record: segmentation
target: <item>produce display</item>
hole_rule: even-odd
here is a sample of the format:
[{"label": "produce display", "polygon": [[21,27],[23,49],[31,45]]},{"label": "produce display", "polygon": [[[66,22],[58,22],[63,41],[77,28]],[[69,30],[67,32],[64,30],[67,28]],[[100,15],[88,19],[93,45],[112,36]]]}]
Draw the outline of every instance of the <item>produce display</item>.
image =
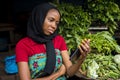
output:
[{"label": "produce display", "polygon": [[[114,32],[117,28],[118,26],[117,21],[120,21],[120,10],[117,4],[114,3],[113,0],[88,0],[88,8],[84,10],[81,6],[76,6],[71,4],[67,4],[63,3],[59,5],[57,4],[58,7],[61,13],[62,18],[61,19],[61,23],[59,29],[59,33],[64,37],[68,47],[69,51],[69,53],[72,53],[80,44],[82,40],[86,38],[91,40],[90,43],[91,51],[88,55],[86,59],[83,63],[81,67],[79,72],[85,76],[87,78],[101,80],[119,80],[120,78],[120,56],[117,55],[120,55],[120,45],[118,45],[114,37]],[[90,33],[89,29],[91,26],[94,27],[101,27],[101,25],[108,28],[108,30],[106,31],[101,31],[97,32],[94,34]],[[74,59],[73,62],[75,62]],[[114,6],[114,10],[113,8]],[[106,5],[108,6],[105,6]]]},{"label": "produce display", "polygon": [[120,47],[116,42],[116,41],[109,32],[105,31],[101,31],[103,32],[99,32],[95,34],[89,34],[86,36],[85,37],[89,38],[91,41],[90,45],[91,47],[91,51],[88,55],[86,59],[83,63],[80,69],[80,73],[87,77],[88,78],[96,79],[101,80],[106,80],[110,79],[115,80],[120,79]]},{"label": "produce display", "polygon": [[[110,78],[116,80],[120,78],[120,68],[119,64],[118,64],[114,61],[114,57],[116,56],[109,55],[107,56],[99,54],[90,53],[87,57],[83,64],[82,63],[81,70],[82,72],[81,73],[87,77],[90,78],[101,80],[106,80]],[[119,62],[120,61],[120,54],[119,57],[118,58],[115,58],[118,59],[119,58]]]}]

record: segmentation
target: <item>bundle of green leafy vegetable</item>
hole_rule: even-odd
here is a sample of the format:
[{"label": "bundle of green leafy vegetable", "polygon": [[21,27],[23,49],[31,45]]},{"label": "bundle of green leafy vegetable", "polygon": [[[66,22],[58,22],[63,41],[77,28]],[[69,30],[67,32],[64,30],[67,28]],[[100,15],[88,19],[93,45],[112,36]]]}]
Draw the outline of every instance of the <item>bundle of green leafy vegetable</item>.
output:
[{"label": "bundle of green leafy vegetable", "polygon": [[112,52],[120,53],[120,47],[116,41],[111,34],[107,31],[100,31],[102,32],[98,32],[95,34],[90,34],[86,36],[86,37],[90,38],[91,42],[90,43],[91,48],[94,52],[94,49],[96,53],[98,53],[108,55],[112,54]]},{"label": "bundle of green leafy vegetable", "polygon": [[61,17],[62,16],[60,25],[59,29],[59,33],[65,38],[69,51],[76,49],[78,45],[79,45],[81,40],[82,40],[81,36],[86,36],[84,35],[88,33],[88,29],[91,23],[91,16],[90,18],[89,13],[85,12],[82,8],[81,6],[75,6],[71,4],[67,4],[63,3],[64,4],[57,5],[61,13]]}]

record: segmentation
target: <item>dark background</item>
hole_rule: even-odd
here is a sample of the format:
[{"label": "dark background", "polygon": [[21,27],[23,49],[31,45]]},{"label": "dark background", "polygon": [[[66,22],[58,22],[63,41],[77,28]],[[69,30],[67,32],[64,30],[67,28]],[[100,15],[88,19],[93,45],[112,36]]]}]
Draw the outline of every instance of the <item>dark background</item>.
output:
[{"label": "dark background", "polygon": [[[0,0],[0,23],[11,23],[15,24],[16,28],[15,26],[15,32],[20,33],[18,34],[23,34],[23,38],[25,36],[26,32],[27,21],[31,11],[32,11],[33,7],[44,2],[52,2],[55,0]],[[87,0],[59,0],[60,3],[64,2],[68,3],[72,3],[76,5],[80,5],[83,6],[84,9],[87,8]],[[120,7],[120,0],[115,0],[115,1]]]}]

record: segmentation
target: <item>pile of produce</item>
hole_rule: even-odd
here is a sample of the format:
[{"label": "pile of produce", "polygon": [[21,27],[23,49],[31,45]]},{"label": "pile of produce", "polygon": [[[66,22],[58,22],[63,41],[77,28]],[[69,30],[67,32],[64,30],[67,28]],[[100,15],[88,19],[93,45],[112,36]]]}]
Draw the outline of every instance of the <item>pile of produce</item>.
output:
[{"label": "pile of produce", "polygon": [[119,55],[120,51],[120,47],[116,42],[115,40],[109,32],[106,32],[102,31],[104,32],[99,32],[95,34],[90,34],[89,37],[91,40],[91,45],[90,43],[91,48],[91,52],[88,55],[86,59],[82,65],[81,68],[80,72],[84,75],[88,77],[89,78],[91,78],[101,80],[106,80],[110,78],[111,79],[115,80],[120,79],[120,53]]},{"label": "pile of produce", "polygon": [[106,80],[110,78],[115,80],[120,78],[120,55],[118,56],[119,55],[114,56],[110,55],[107,56],[99,54],[90,53],[87,57],[83,64],[82,64],[81,68],[82,72],[81,73],[89,78],[91,78],[101,80]]},{"label": "pile of produce", "polygon": [[[118,57],[118,55],[116,59],[116,55],[120,54],[120,47],[117,43],[115,39],[113,38],[114,32],[118,25],[117,25],[116,21],[119,20],[120,20],[120,14],[119,16],[120,9],[117,8],[119,7],[115,4],[111,2],[112,0],[106,2],[105,0],[104,1],[98,0],[96,0],[100,2],[96,4],[97,3],[92,0],[88,0],[89,4],[88,5],[88,11],[87,9],[85,10],[80,6],[75,6],[71,4],[63,4],[57,5],[61,13],[62,18],[61,19],[61,23],[59,29],[59,34],[61,34],[64,38],[67,44],[69,53],[72,53],[80,44],[82,40],[86,38],[91,40],[90,44],[91,50],[86,59],[83,63],[80,69],[81,74],[85,75],[86,77],[91,79],[106,80],[110,78],[111,79],[115,80],[120,79],[120,61]],[[106,26],[109,30],[107,31],[102,31],[98,32],[95,34],[90,34],[89,28],[95,22],[96,22],[96,26],[94,27],[98,26],[101,27],[97,24],[99,24],[99,21],[103,21],[101,23]],[[117,7],[114,9],[110,9],[113,8],[113,4]],[[104,5],[109,3],[109,7]],[[103,14],[106,12],[108,14]],[[111,8],[111,3],[112,3],[112,7]],[[101,10],[101,9],[105,9],[106,10]],[[91,12],[92,10],[92,14],[91,16]],[[75,60],[73,59],[74,61],[72,62],[75,62]],[[103,3],[105,4],[100,4]],[[117,59],[119,60],[114,60]]]}]

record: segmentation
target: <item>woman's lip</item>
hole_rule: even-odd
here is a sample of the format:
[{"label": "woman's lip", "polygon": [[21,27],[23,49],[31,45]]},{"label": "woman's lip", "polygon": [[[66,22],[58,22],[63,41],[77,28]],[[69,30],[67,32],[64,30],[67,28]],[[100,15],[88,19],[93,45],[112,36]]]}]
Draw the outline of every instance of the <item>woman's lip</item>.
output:
[{"label": "woman's lip", "polygon": [[48,30],[48,32],[52,34],[53,32],[53,30]]}]

